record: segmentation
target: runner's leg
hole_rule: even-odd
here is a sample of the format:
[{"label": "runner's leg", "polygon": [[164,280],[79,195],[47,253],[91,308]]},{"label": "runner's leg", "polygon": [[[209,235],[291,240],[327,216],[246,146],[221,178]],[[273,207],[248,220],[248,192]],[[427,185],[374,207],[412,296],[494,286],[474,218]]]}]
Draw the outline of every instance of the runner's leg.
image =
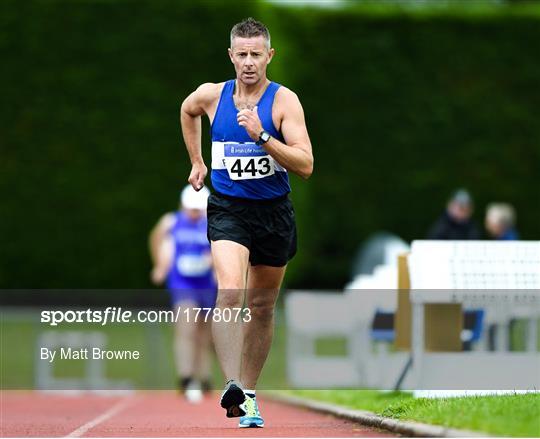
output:
[{"label": "runner's leg", "polygon": [[244,324],[244,338],[241,368],[241,381],[246,389],[254,389],[270,349],[272,341],[274,325],[274,310],[280,287],[287,267],[274,267],[262,265],[257,265],[249,267],[248,276],[248,286],[246,296],[246,306],[250,309],[251,320]]},{"label": "runner's leg", "polygon": [[[211,241],[212,254],[218,285],[218,291],[215,309],[223,310],[225,308],[243,307],[249,256],[249,249],[235,242],[226,240]],[[237,321],[233,319],[229,322],[213,319],[212,324],[212,331],[216,353],[226,380],[240,380],[241,355],[243,338],[241,321]]]},{"label": "runner's leg", "polygon": [[210,383],[211,379],[211,325],[212,311],[208,315],[208,321],[204,323],[204,318],[206,311],[201,311],[199,322],[197,323],[196,336],[196,345],[195,349],[196,353],[195,364],[196,375],[201,383]]},{"label": "runner's leg", "polygon": [[174,327],[174,346],[175,360],[178,376],[183,379],[186,378],[193,378],[195,371],[195,326],[192,322],[193,316],[191,313],[189,323],[184,313],[185,309],[191,309],[196,306],[195,302],[183,300],[175,305],[175,314],[178,307],[182,308],[181,309],[180,317]]}]

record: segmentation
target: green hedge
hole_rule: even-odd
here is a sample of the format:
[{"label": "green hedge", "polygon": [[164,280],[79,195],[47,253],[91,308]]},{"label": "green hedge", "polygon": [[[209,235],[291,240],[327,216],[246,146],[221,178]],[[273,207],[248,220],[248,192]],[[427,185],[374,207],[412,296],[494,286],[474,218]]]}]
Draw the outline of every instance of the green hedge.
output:
[{"label": "green hedge", "polygon": [[348,280],[351,257],[361,241],[376,230],[389,229],[408,240],[423,237],[432,220],[439,214],[449,193],[458,186],[468,186],[477,201],[479,221],[487,201],[511,201],[517,208],[522,237],[539,239],[540,99],[540,21],[537,14],[411,13],[396,9],[384,14],[362,9],[339,10],[282,8],[252,2],[84,1],[33,1],[25,2],[3,1],[0,5],[0,52],[3,62],[0,79],[4,85],[0,120],[2,221],[0,283],[3,288],[148,288],[147,233],[162,213],[175,208],[179,189],[183,186],[190,168],[178,129],[178,104],[198,83],[228,79],[234,74],[226,53],[230,25],[251,14],[268,23],[277,52],[269,77],[297,91],[303,104],[315,152],[315,172],[308,182],[293,178],[293,195],[299,219],[300,252],[288,271],[287,284],[292,287],[340,287]]},{"label": "green hedge", "polygon": [[355,14],[344,12],[299,11],[291,14],[280,14],[282,32],[291,43],[282,61],[289,66],[290,84],[300,95],[305,107],[316,158],[315,171],[309,185],[307,201],[302,213],[303,255],[295,268],[302,285],[317,288],[343,285],[349,275],[351,257],[360,242],[375,230],[384,229],[394,232],[408,240],[424,237],[430,225],[441,212],[448,196],[457,187],[468,187],[477,201],[477,222],[482,223],[486,203],[498,200],[509,201],[516,206],[521,234],[524,239],[540,239],[540,61],[540,20],[538,15],[493,14],[489,17],[451,14],[413,15],[397,11],[394,15],[374,15],[361,10]]},{"label": "green hedge", "polygon": [[190,167],[179,130],[179,107],[182,99],[200,83],[229,77],[231,73],[226,52],[230,24],[255,11],[248,5],[231,6],[213,1],[211,6],[185,2],[84,2],[32,1],[27,3],[2,2],[0,16],[2,33],[1,50],[5,62],[1,74],[2,84],[11,84],[6,91],[2,115],[3,133],[6,148],[2,147],[3,203],[5,208],[2,221],[8,233],[3,236],[0,270],[0,285],[5,287],[78,288],[141,288],[149,286],[150,263],[147,248],[147,234],[162,213],[177,208],[179,191],[186,183]]}]

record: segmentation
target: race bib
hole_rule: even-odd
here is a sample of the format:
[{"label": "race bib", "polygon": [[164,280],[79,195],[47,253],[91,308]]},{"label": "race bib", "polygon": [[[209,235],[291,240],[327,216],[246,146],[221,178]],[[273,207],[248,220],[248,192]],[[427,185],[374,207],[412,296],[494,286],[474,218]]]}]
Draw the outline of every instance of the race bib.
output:
[{"label": "race bib", "polygon": [[273,159],[262,147],[254,143],[234,144],[225,143],[224,148],[224,156],[223,161],[231,180],[243,180],[264,178],[275,174],[275,163]]},{"label": "race bib", "polygon": [[211,259],[207,253],[202,255],[183,255],[178,258],[176,263],[178,272],[182,275],[188,277],[198,277],[203,276],[208,273],[211,267]]}]

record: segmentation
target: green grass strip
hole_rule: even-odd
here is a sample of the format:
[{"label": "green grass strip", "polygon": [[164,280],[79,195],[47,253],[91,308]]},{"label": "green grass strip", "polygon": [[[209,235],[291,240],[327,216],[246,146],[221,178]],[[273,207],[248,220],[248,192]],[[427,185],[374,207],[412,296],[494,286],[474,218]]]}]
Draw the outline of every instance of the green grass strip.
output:
[{"label": "green grass strip", "polygon": [[540,394],[515,394],[492,396],[477,396],[438,398],[414,398],[410,393],[400,392],[385,393],[368,390],[299,390],[286,393],[315,400],[328,402],[354,409],[370,411],[379,415],[395,419],[414,421],[455,428],[479,431],[497,435],[517,437],[540,437]]}]

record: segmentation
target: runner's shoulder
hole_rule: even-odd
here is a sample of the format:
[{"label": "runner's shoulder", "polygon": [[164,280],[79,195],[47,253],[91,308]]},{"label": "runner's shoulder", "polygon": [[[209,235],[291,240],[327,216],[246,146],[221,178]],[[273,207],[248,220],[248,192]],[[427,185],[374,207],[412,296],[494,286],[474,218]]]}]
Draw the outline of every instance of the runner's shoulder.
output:
[{"label": "runner's shoulder", "polygon": [[177,216],[177,212],[167,212],[160,218],[159,223],[159,227],[160,227],[164,230],[168,230],[172,228],[176,221]]},{"label": "runner's shoulder", "polygon": [[275,114],[278,119],[283,119],[287,115],[291,116],[294,115],[299,115],[303,114],[303,109],[297,94],[288,88],[281,85],[277,91],[275,97],[274,104]]},{"label": "runner's shoulder", "polygon": [[297,94],[293,91],[285,86],[281,85],[277,91],[275,97],[276,104],[280,106],[282,105],[286,107],[293,105],[301,105]]},{"label": "runner's shoulder", "polygon": [[221,82],[219,83],[203,83],[197,88],[195,92],[198,98],[202,101],[207,102],[211,102],[219,98],[222,90],[225,83]]}]

